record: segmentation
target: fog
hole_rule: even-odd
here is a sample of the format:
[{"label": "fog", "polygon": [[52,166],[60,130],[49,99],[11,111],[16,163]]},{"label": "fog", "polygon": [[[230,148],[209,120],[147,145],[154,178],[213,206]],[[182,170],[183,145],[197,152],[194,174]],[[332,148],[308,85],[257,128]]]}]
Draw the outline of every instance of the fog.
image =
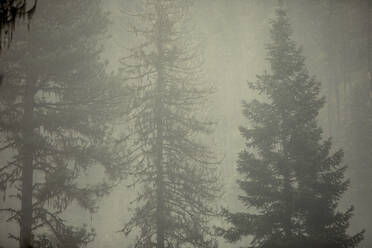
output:
[{"label": "fog", "polygon": [[[28,247],[11,237],[28,237],[20,231],[26,214],[20,212],[21,203],[27,202],[22,184],[28,160],[34,169],[31,185],[42,184],[47,186],[32,186],[31,211],[32,247],[332,247],[372,247],[372,241],[372,173],[371,160],[372,96],[371,66],[372,4],[367,0],[198,0],[192,1],[170,0],[82,0],[76,1],[40,0],[29,24],[24,20],[17,21],[9,47],[2,50],[0,56],[0,70],[4,77],[0,94],[0,133],[1,137],[0,164],[0,188],[5,197],[0,202],[0,247]],[[264,111],[247,107],[243,102],[273,103],[279,110],[282,102],[291,98],[292,86],[286,86],[279,98],[267,88],[261,92],[249,86],[248,82],[259,82],[257,75],[273,74],[269,85],[275,85],[275,70],[270,62],[270,46],[274,41],[270,32],[281,19],[280,11],[285,12],[292,31],[290,38],[301,50],[291,50],[288,54],[299,52],[305,58],[302,72],[321,83],[318,95],[316,83],[302,92],[315,95],[307,106],[311,110],[295,122],[302,127],[301,121],[314,114],[314,123],[322,128],[321,139],[310,149],[307,145],[317,133],[313,124],[302,124],[314,131],[298,131],[301,135],[288,153],[287,170],[291,170],[290,189],[300,193],[309,190],[313,196],[305,199],[293,193],[291,200],[294,204],[289,233],[280,218],[262,223],[255,218],[271,211],[279,216],[286,215],[285,194],[278,196],[266,195],[262,185],[241,186],[236,180],[255,182],[259,174],[266,183],[265,173],[250,168],[248,151],[264,164],[266,152],[280,153],[287,142],[271,141],[269,136],[277,129],[285,136],[297,127],[284,125],[285,115],[273,119]],[[286,192],[286,175],[279,166],[271,171],[281,183],[279,192]],[[254,131],[266,126],[278,124],[278,128],[268,129],[248,140],[241,126]],[[314,182],[305,181],[336,171],[317,188]],[[282,200],[284,206],[278,214],[268,206]],[[64,220],[60,223],[41,211],[38,207],[48,210]],[[332,142],[329,153],[323,157],[324,143],[330,137]],[[325,101],[317,115],[316,103],[322,96]],[[33,109],[33,118],[27,119],[27,105]],[[85,227],[86,233],[71,229],[66,226]],[[32,104],[27,102],[27,92],[34,92]],[[338,161],[338,149],[343,149],[344,157]],[[251,206],[243,200],[244,196],[251,197]],[[328,169],[313,171],[305,166]],[[353,211],[339,217],[353,205]],[[15,173],[7,171],[14,163]],[[88,234],[91,229],[95,233],[91,238]],[[43,233],[50,242],[41,239]],[[140,31],[152,29],[150,34]],[[261,147],[269,142],[267,150]],[[343,184],[349,178],[351,185]],[[326,205],[323,216],[322,204]],[[259,144],[252,147],[249,142]]]}]

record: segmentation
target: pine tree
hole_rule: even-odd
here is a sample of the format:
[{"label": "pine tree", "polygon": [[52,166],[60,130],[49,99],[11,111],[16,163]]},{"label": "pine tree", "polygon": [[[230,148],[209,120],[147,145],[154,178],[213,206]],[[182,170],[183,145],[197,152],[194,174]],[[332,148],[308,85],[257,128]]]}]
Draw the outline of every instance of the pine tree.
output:
[{"label": "pine tree", "polygon": [[322,131],[317,122],[317,116],[324,103],[324,99],[319,97],[320,83],[308,74],[301,51],[290,37],[292,33],[286,12],[281,5],[276,11],[276,18],[272,20],[271,35],[272,42],[267,46],[268,55],[271,71],[258,76],[256,82],[249,83],[250,88],[261,95],[263,99],[243,103],[243,114],[250,122],[251,128],[240,127],[241,133],[246,141],[246,149],[239,154],[238,171],[243,177],[238,183],[244,194],[239,198],[247,208],[248,212],[232,213],[225,210],[224,215],[232,227],[226,230],[220,230],[225,239],[232,242],[240,240],[244,236],[252,237],[251,247],[302,247],[356,247],[363,237],[363,231],[352,236],[346,233],[353,210],[352,206],[344,212],[338,210],[338,202],[350,184],[344,177],[346,167],[342,163],[343,153],[341,149],[331,155],[331,140],[322,141]]},{"label": "pine tree", "polygon": [[11,207],[0,209],[10,214],[8,221],[15,221],[20,227],[20,235],[9,234],[13,238],[19,240],[21,248],[27,247],[45,242],[45,235],[39,235],[48,229],[64,247],[72,240],[75,245],[86,243],[92,239],[94,233],[78,228],[68,226],[60,215],[72,202],[76,202],[82,207],[91,211],[95,211],[95,203],[98,198],[109,191],[110,185],[103,182],[91,184],[80,182],[80,176],[96,165],[104,165],[112,175],[119,174],[115,172],[115,161],[107,145],[111,128],[108,122],[114,118],[115,108],[111,104],[120,88],[112,84],[107,84],[109,78],[105,73],[105,65],[99,58],[101,49],[98,42],[99,37],[104,32],[107,21],[101,10],[100,1],[82,0],[71,0],[67,1],[51,0],[41,5],[33,20],[34,33],[20,32],[15,38],[13,46],[3,54],[0,64],[7,76],[0,94],[0,131],[2,156],[6,157],[0,166],[0,188],[4,192],[4,198],[14,198],[20,202],[20,209]]},{"label": "pine tree", "polygon": [[130,173],[134,176],[136,183],[141,185],[141,191],[134,202],[137,206],[135,213],[123,230],[127,234],[131,232],[133,228],[138,228],[142,231],[136,243],[136,247],[182,247],[189,245],[196,247],[208,247],[214,243],[209,237],[210,232],[207,226],[208,216],[213,213],[209,204],[214,198],[217,191],[216,185],[214,155],[199,140],[199,135],[209,133],[211,123],[200,120],[200,108],[211,90],[201,83],[198,77],[200,66],[197,49],[187,41],[184,22],[189,5],[188,1],[172,0],[146,0],[135,15],[135,25],[130,26],[133,33],[137,35],[136,41],[138,45],[130,49],[130,55],[122,60],[123,68],[123,75],[133,94],[132,109],[130,116],[133,120],[134,128],[133,136],[136,144],[135,159]]}]

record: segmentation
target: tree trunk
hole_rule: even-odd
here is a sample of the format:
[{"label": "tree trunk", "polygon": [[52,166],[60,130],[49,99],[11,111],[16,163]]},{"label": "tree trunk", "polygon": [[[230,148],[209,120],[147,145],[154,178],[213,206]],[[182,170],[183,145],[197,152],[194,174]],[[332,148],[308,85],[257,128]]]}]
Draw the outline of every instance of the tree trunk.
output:
[{"label": "tree trunk", "polygon": [[[156,145],[155,149],[156,153],[155,163],[156,169],[156,178],[157,176],[156,183],[156,208],[157,242],[157,248],[164,248],[164,227],[165,229],[164,222],[164,187],[163,154],[163,126],[161,112],[161,102],[158,101],[156,107],[158,111],[156,118],[156,129],[157,134],[156,141]],[[160,75],[158,80],[160,82]],[[159,96],[156,97],[159,98]]]},{"label": "tree trunk", "polygon": [[32,241],[32,197],[33,173],[33,148],[32,141],[33,125],[32,127],[33,112],[34,82],[27,82],[26,90],[24,97],[24,105],[23,128],[23,149],[21,150],[23,159],[22,179],[21,211],[20,234],[20,248],[30,248]]},{"label": "tree trunk", "polygon": [[155,114],[156,132],[155,153],[156,181],[156,229],[157,235],[156,248],[164,248],[165,232],[165,228],[164,221],[165,217],[164,210],[164,187],[163,154],[164,137],[163,136],[164,129],[163,124],[163,96],[164,78],[163,71],[164,69],[162,64],[163,56],[163,32],[162,28],[164,16],[162,6],[158,2],[156,6],[157,15],[157,21],[156,25],[157,33],[156,45],[158,54],[156,67],[157,73],[157,77],[155,93]]},{"label": "tree trunk", "polygon": [[288,165],[283,165],[285,166],[283,176],[284,185],[283,186],[283,193],[286,209],[283,211],[285,211],[284,218],[284,230],[285,236],[287,240],[291,240],[292,236],[292,225],[293,205],[292,189],[290,175]]},{"label": "tree trunk", "polygon": [[368,78],[370,87],[369,90],[369,95],[371,99],[372,97],[372,56],[372,2],[369,0],[368,3],[368,32],[367,36],[368,44],[368,57]]},{"label": "tree trunk", "polygon": [[340,101],[340,97],[339,86],[338,84],[334,84],[335,89],[334,89],[336,96],[336,119],[337,125],[336,134],[338,133],[340,126],[341,123],[340,118],[340,110],[341,112],[340,107],[341,109],[340,104],[341,104]]},{"label": "tree trunk", "polygon": [[334,45],[332,39],[328,35],[334,35],[334,25],[335,5],[334,0],[330,0],[328,3],[328,10],[327,29],[325,45],[326,43],[326,61],[328,70],[329,70],[327,78],[327,98],[326,105],[327,103],[328,125],[328,136],[333,136],[334,134],[333,130],[334,126],[334,111],[336,111],[336,118],[338,115],[338,102],[334,103],[333,100],[334,93],[336,97],[336,101],[338,100],[336,94],[339,94],[335,90],[337,86],[335,80],[335,74],[336,72],[332,61],[334,58]]}]

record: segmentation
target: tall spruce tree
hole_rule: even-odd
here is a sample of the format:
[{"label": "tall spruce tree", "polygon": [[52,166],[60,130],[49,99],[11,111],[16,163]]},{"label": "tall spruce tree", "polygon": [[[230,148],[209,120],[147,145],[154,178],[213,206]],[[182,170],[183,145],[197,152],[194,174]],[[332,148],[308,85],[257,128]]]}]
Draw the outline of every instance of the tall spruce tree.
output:
[{"label": "tall spruce tree", "polygon": [[136,247],[183,247],[187,246],[208,247],[215,243],[208,237],[210,233],[207,226],[208,216],[213,213],[209,204],[214,198],[217,190],[216,185],[214,156],[200,141],[199,135],[210,132],[210,123],[200,120],[200,108],[210,91],[198,78],[200,67],[198,51],[187,41],[184,23],[190,2],[178,0],[145,0],[134,15],[135,19],[131,28],[138,44],[130,49],[130,55],[122,60],[124,76],[133,96],[131,116],[134,127],[133,137],[136,145],[131,173],[134,177],[137,184],[141,184],[141,191],[134,202],[137,206],[134,214],[123,230],[127,234],[134,228],[140,229],[141,233],[136,243]]},{"label": "tall spruce tree", "polygon": [[271,21],[271,42],[267,47],[268,55],[271,71],[257,77],[257,81],[249,84],[250,88],[261,95],[263,99],[243,103],[243,114],[250,122],[251,128],[240,127],[241,133],[246,141],[246,149],[239,154],[238,171],[243,177],[238,183],[244,192],[240,199],[249,212],[232,213],[225,210],[225,217],[232,227],[221,232],[225,239],[232,242],[240,240],[244,236],[252,237],[251,247],[302,247],[320,247],[324,248],[339,247],[356,247],[363,237],[363,231],[352,236],[346,233],[353,210],[352,206],[344,212],[338,210],[338,202],[350,183],[343,178],[346,167],[342,164],[343,152],[340,150],[331,155],[331,140],[322,141],[322,131],[317,122],[317,116],[324,103],[324,99],[319,97],[320,83],[308,75],[300,49],[291,38],[292,31],[285,11],[281,5],[276,11],[276,18]]},{"label": "tall spruce tree", "polygon": [[107,145],[110,129],[109,121],[114,119],[115,108],[111,104],[120,89],[113,84],[109,84],[104,63],[100,62],[100,54],[101,48],[98,42],[105,29],[106,19],[101,9],[99,0],[49,0],[39,7],[39,11],[34,17],[34,33],[20,32],[15,38],[13,47],[3,54],[0,62],[3,72],[7,74],[0,96],[0,129],[2,161],[0,167],[0,188],[4,192],[4,198],[14,198],[19,201],[21,207],[0,208],[10,214],[8,221],[14,221],[19,224],[20,235],[10,234],[10,237],[19,240],[20,248],[26,248],[33,244],[37,246],[46,241],[44,235],[38,235],[47,230],[54,235],[62,247],[76,247],[91,240],[93,233],[82,229],[68,226],[60,215],[71,203],[76,202],[82,207],[91,211],[95,211],[95,201],[110,188],[109,184],[100,182],[89,184],[80,182],[80,176],[96,165],[105,165],[108,171],[118,175],[113,169],[114,159]]}]

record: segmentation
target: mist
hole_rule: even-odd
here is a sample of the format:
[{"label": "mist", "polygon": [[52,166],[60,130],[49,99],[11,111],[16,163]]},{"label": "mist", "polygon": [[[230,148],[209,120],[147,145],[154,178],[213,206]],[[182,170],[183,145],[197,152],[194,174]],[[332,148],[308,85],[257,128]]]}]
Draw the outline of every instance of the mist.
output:
[{"label": "mist", "polygon": [[28,2],[18,16],[0,26],[1,38],[0,71],[2,76],[0,90],[0,194],[0,247],[91,247],[165,248],[270,247],[274,248],[295,247],[372,247],[372,215],[370,209],[372,201],[372,142],[369,134],[372,127],[372,56],[371,51],[372,3],[368,0],[193,0],[188,1],[178,0],[39,0],[35,6]]}]

